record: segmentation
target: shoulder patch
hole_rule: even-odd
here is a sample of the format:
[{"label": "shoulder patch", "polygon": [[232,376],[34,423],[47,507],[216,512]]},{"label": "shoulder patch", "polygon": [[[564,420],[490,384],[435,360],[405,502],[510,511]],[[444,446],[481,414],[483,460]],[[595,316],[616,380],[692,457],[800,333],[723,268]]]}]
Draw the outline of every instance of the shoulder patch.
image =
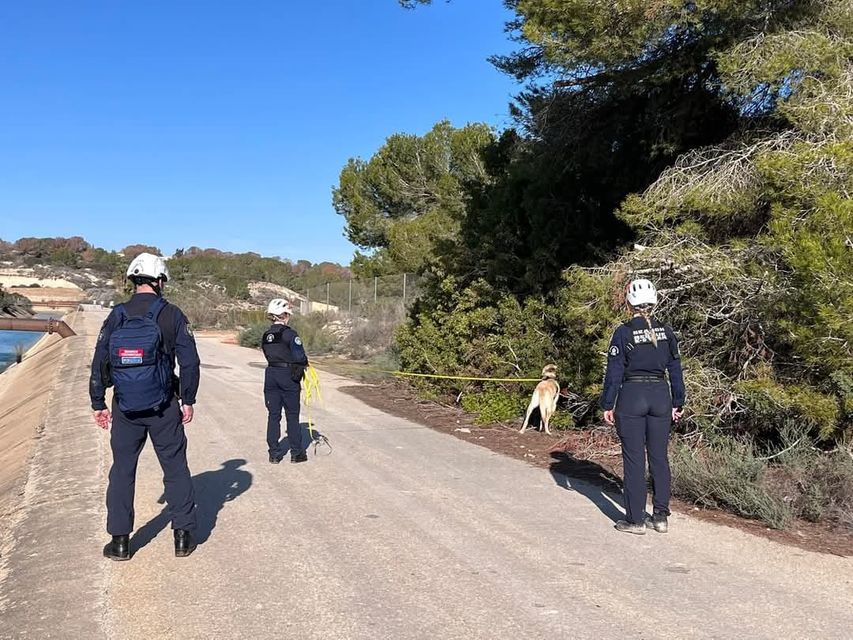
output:
[{"label": "shoulder patch", "polygon": [[273,333],[268,333],[265,338],[266,342],[271,343],[275,340],[275,334]]},{"label": "shoulder patch", "polygon": [[188,336],[192,338],[194,338],[194,333],[191,325],[188,321],[185,325],[185,329]]},{"label": "shoulder patch", "polygon": [[620,348],[616,345],[614,345],[610,347],[609,351],[609,355],[612,357],[618,356],[620,352]]},{"label": "shoulder patch", "polygon": [[302,346],[302,342],[300,337],[298,336],[297,335],[294,339],[294,343],[299,346]]}]

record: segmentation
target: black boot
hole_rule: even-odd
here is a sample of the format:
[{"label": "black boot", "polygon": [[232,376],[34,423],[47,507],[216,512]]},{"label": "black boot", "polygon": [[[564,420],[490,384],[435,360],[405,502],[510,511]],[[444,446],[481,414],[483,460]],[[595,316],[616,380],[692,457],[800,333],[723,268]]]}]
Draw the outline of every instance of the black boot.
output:
[{"label": "black boot", "polygon": [[103,552],[104,557],[117,561],[125,561],[130,559],[129,546],[129,535],[118,535],[112,536],[112,540],[104,547]]},{"label": "black boot", "polygon": [[282,455],[278,455],[270,454],[269,457],[269,462],[272,464],[279,464],[282,460],[284,456]]},{"label": "black boot", "polygon": [[305,462],[308,460],[307,453],[304,451],[300,453],[295,453],[291,455],[291,463],[296,463]]},{"label": "black boot", "polygon": [[189,531],[181,529],[174,529],[175,555],[177,557],[187,557],[194,551],[197,545],[193,540]]},{"label": "black boot", "polygon": [[625,520],[618,520],[615,525],[615,529],[622,532],[638,535],[643,535],[647,532],[644,523],[635,523]]},{"label": "black boot", "polygon": [[660,513],[655,513],[652,517],[646,516],[645,522],[646,528],[651,528],[660,533],[667,533],[668,529],[668,522],[667,515]]}]

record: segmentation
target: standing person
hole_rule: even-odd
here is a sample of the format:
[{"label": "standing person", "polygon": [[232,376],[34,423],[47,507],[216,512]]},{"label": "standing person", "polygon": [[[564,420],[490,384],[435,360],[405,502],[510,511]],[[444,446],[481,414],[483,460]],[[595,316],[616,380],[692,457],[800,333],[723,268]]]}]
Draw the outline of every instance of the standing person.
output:
[{"label": "standing person", "polygon": [[262,336],[262,349],[268,363],[265,373],[264,392],[265,403],[268,410],[267,439],[270,463],[279,464],[287,451],[280,442],[282,409],[286,419],[287,440],[291,454],[291,463],[298,463],[308,461],[299,420],[301,383],[308,361],[302,342],[296,331],[288,325],[293,312],[290,303],[283,299],[273,299],[268,306],[268,313],[273,324]]},{"label": "standing person", "polygon": [[[616,522],[615,529],[628,533],[644,534],[647,526],[665,534],[668,528],[671,477],[668,456],[668,442],[672,423],[681,417],[685,400],[685,391],[677,339],[671,328],[653,318],[652,313],[657,301],[657,293],[653,283],[644,279],[636,279],[628,285],[626,299],[633,317],[617,328],[610,342],[604,388],[600,401],[606,423],[615,424],[621,441],[624,473],[624,497],[627,519]],[[653,516],[645,516],[647,492],[645,468],[647,452],[653,488]],[[666,383],[665,371],[669,371],[669,388]]]},{"label": "standing person", "polygon": [[[95,423],[106,431],[112,426],[110,442],[113,458],[107,493],[107,531],[113,538],[104,548],[104,556],[116,561],[130,559],[129,536],[134,526],[134,491],[138,458],[149,434],[164,475],[165,497],[171,514],[176,557],[189,556],[196,546],[191,536],[196,524],[194,492],[186,457],[187,441],[183,427],[192,421],[199,380],[199,359],[191,327],[184,313],[162,297],[162,287],[170,276],[164,258],[144,252],[132,260],[127,271],[127,278],[134,284],[135,292],[126,303],[115,306],[105,321],[99,334],[92,364],[89,390]],[[105,394],[107,386],[114,386],[112,412],[106,407]],[[180,368],[180,380],[174,374],[176,357]]]}]

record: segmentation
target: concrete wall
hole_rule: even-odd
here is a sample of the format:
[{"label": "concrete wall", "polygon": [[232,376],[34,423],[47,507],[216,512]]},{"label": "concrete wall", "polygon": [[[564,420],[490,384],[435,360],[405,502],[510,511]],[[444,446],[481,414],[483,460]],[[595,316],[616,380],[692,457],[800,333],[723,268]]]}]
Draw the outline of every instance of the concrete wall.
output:
[{"label": "concrete wall", "polygon": [[[49,396],[57,381],[57,364],[64,356],[72,339],[63,340],[57,335],[45,336],[30,349],[21,363],[13,365],[0,375],[0,517],[0,540],[13,519],[4,516],[14,509],[21,488],[25,483],[29,460],[38,435],[41,430]],[[70,325],[74,321],[73,315],[66,318]]]}]

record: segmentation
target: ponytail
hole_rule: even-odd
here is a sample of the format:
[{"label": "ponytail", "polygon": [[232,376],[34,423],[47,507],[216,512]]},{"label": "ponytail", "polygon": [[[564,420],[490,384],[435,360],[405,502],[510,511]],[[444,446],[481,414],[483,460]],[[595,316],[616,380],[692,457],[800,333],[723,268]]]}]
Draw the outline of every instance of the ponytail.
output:
[{"label": "ponytail", "polygon": [[658,346],[658,342],[655,330],[652,326],[651,320],[652,306],[650,305],[644,305],[640,307],[639,306],[638,310],[640,314],[645,320],[647,324],[649,336],[655,348],[659,347]]}]

